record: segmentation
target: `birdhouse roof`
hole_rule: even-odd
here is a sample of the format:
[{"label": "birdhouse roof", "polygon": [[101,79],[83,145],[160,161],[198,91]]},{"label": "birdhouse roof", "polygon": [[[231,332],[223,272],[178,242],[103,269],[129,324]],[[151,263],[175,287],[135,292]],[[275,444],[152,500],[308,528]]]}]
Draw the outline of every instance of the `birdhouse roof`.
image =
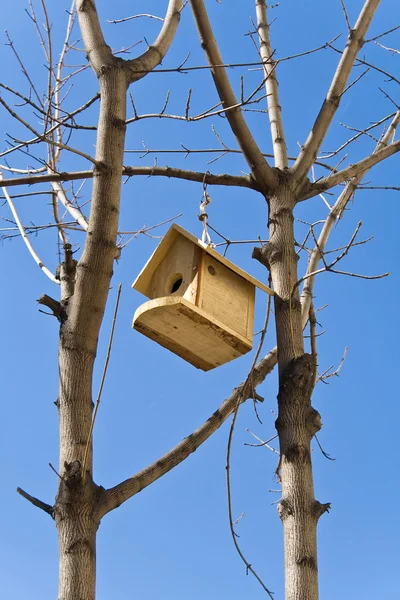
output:
[{"label": "birdhouse roof", "polygon": [[185,230],[177,224],[173,224],[165,235],[148,261],[132,285],[133,288],[149,298],[148,290],[154,273],[165,257],[173,243],[179,235],[183,236],[222,264],[260,289],[271,295],[275,292],[221,255],[212,247],[206,244]]}]

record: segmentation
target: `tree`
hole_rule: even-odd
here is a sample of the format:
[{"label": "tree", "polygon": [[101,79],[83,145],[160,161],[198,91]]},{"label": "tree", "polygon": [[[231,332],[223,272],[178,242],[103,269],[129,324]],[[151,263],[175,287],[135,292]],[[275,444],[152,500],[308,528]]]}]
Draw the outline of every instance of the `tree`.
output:
[{"label": "tree", "polygon": [[[277,82],[283,59],[277,61],[271,40],[265,1],[255,1],[255,25],[249,36],[258,49],[254,60],[244,61],[256,69],[257,82],[249,94],[246,79],[238,96],[234,94],[203,1],[192,0],[190,5],[209,68],[220,100],[192,115],[199,102],[195,92],[186,97],[184,115],[167,114],[170,96],[152,118],[197,122],[224,115],[250,171],[249,175],[212,173],[155,164],[126,166],[124,158],[126,127],[151,116],[140,114],[140,90],[164,58],[174,38],[182,12],[182,1],[171,0],[157,40],[137,58],[127,59],[112,52],[103,35],[94,1],[78,0],[77,17],[87,58],[97,78],[99,92],[77,106],[67,92],[68,81],[66,51],[72,51],[74,11],[69,15],[67,39],[57,63],[51,41],[51,21],[44,4],[45,34],[31,6],[30,11],[49,64],[45,101],[27,70],[28,93],[3,85],[2,107],[19,125],[2,157],[16,156],[16,150],[27,150],[40,167],[21,174],[21,165],[9,167],[17,177],[3,177],[2,185],[16,225],[23,236],[38,231],[37,225],[22,229],[11,195],[16,185],[50,184],[55,228],[61,241],[61,258],[58,273],[45,268],[37,255],[36,260],[61,291],[59,300],[44,294],[38,303],[48,307],[59,322],[59,394],[56,402],[60,423],[60,457],[57,495],[54,504],[47,504],[20,490],[25,497],[53,516],[58,530],[60,553],[59,598],[65,600],[95,598],[96,531],[102,518],[183,461],[233,414],[229,447],[239,408],[247,400],[252,399],[256,408],[261,398],[255,390],[278,365],[278,415],[276,421],[280,452],[276,475],[283,488],[278,510],[284,528],[286,599],[318,598],[316,528],[320,517],[329,509],[329,503],[314,498],[311,462],[311,442],[321,428],[320,415],[310,404],[315,381],[333,375],[332,371],[317,375],[315,310],[312,302],[316,277],[322,271],[369,278],[376,276],[345,271],[339,263],[359,241],[360,224],[332,256],[326,244],[335,225],[342,219],[360,184],[372,167],[399,151],[400,145],[394,138],[400,114],[397,106],[370,125],[360,125],[351,139],[367,138],[362,154],[354,153],[353,165],[343,156],[349,141],[336,142],[338,148],[322,159],[318,155],[344,95],[364,85],[365,71],[351,71],[362,64],[374,75],[379,67],[386,78],[388,73],[360,52],[380,1],[366,0],[358,15],[349,16],[343,4],[343,17],[349,28],[346,44],[325,41],[314,51],[329,50],[338,66],[316,118],[310,117],[311,132],[293,160],[288,157],[288,141],[295,146],[283,126]],[[132,477],[104,489],[92,479],[93,373],[99,335],[116,260],[124,260],[124,244],[118,236],[122,176],[134,179],[140,175],[185,179],[207,188],[223,186],[246,188],[262,199],[269,230],[268,242],[255,245],[253,256],[268,270],[274,290],[274,318],[277,346],[257,362],[216,412],[202,426],[165,455]],[[265,156],[244,117],[245,111],[261,108],[266,97],[272,139],[270,155]],[[67,182],[92,180],[90,217],[83,208],[79,189],[67,190]],[[298,241],[294,226],[295,209],[306,219],[304,241]],[[96,152],[93,158],[89,144],[81,141],[82,131],[95,129]],[[82,252],[75,252],[73,227],[87,232]],[[78,121],[80,114],[94,115],[95,105],[99,112],[97,127]],[[221,156],[233,154],[225,142],[226,124],[222,138],[215,128]],[[163,71],[190,72],[191,66],[187,61]],[[132,117],[126,115],[127,90],[132,91]],[[395,103],[391,91],[383,87],[386,103]],[[75,167],[75,158],[90,163],[90,168]],[[74,156],[63,168],[61,160],[67,152]],[[323,200],[317,209],[310,199],[321,196]],[[389,27],[371,36],[378,42]],[[383,46],[370,50],[386,57]],[[251,563],[243,557],[247,570],[254,572]],[[310,351],[305,349],[305,338],[310,336]],[[145,146],[144,154],[153,155],[152,147]],[[19,61],[18,52],[10,38],[11,48]],[[15,97],[25,108],[15,109]],[[183,149],[189,155],[196,152],[185,145]],[[231,514],[232,538],[237,543]],[[324,193],[336,192],[334,199]],[[269,593],[268,581],[262,588]],[[26,128],[33,137],[26,139]]]}]

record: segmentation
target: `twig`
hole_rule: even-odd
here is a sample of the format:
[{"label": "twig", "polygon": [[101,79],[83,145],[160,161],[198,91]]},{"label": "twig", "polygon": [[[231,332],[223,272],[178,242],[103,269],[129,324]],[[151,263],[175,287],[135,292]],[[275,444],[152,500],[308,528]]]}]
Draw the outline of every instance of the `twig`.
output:
[{"label": "twig", "polygon": [[[400,80],[390,73],[375,65],[362,59],[357,57],[355,60],[355,64],[362,64],[372,68],[374,70],[382,74],[387,77],[391,81],[393,81],[399,84],[400,84]],[[330,43],[328,43],[327,46],[328,47],[336,52],[340,54],[344,54],[342,53],[346,52],[335,47]]]},{"label": "twig", "polygon": [[114,24],[122,23],[125,22],[138,18],[145,17],[161,21],[163,22],[164,20],[165,19],[151,14],[143,13],[144,14],[139,14],[119,19],[113,20],[107,20],[107,23]]},{"label": "twig", "polygon": [[[260,90],[265,81],[264,79],[247,98],[242,99],[238,103],[228,107],[215,110],[214,109],[222,104],[219,102],[208,109],[204,110],[198,114],[193,116],[189,116],[189,111],[192,89],[189,89],[188,95],[185,108],[185,115],[171,114],[165,113],[166,103],[162,110],[158,113],[139,114],[136,112],[135,116],[125,121],[127,125],[140,120],[147,119],[165,119],[178,120],[188,122],[196,122],[213,116],[224,115],[228,113],[228,111],[234,111],[241,107],[247,106],[251,104],[256,104],[268,96],[264,93],[261,97],[253,98]],[[264,113],[266,111],[260,111]]]},{"label": "twig", "polygon": [[[25,193],[17,194],[13,194],[12,197],[14,199],[23,197],[27,197],[39,195],[52,195],[51,191],[42,190],[44,191],[33,191]],[[6,200],[6,196],[0,196],[0,200]],[[27,227],[24,229],[29,229],[32,227]]]},{"label": "twig", "polygon": [[[380,87],[379,88],[379,89],[385,97],[387,99],[395,106],[398,111],[400,107],[390,95],[384,90]],[[399,53],[400,55],[400,50]]]},{"label": "twig", "polygon": [[324,457],[331,461],[335,461],[336,460],[333,456],[332,458],[327,452],[326,453],[323,449],[316,434],[314,436],[316,440],[320,450]]},{"label": "twig", "polygon": [[233,542],[239,555],[246,567],[246,572],[251,572],[271,599],[274,600],[272,593],[265,585],[259,576],[245,557],[242,552],[237,541],[237,535],[234,530],[234,524],[232,510],[230,476],[230,457],[233,434],[240,404],[240,400],[239,399],[236,408],[234,412],[231,426],[229,434],[227,451],[226,468],[227,490],[228,506],[229,524]]},{"label": "twig", "polygon": [[[49,135],[56,131],[58,132],[61,126],[77,129],[96,130],[98,127],[86,126],[81,126],[76,124],[71,125],[66,122],[72,118],[77,114],[84,111],[101,96],[97,94],[77,109],[70,113],[66,113],[67,116],[62,119],[58,119],[53,115],[52,119],[56,124],[47,131],[47,135]],[[2,157],[16,151],[29,145],[35,144],[42,140],[36,137],[33,139],[21,142],[19,144],[0,153],[0,157]],[[24,96],[15,90],[1,83],[0,84],[0,88],[3,88],[24,100],[24,102],[30,105],[39,112],[45,114],[45,112],[28,98]]]},{"label": "twig", "polygon": [[340,95],[340,98],[349,90],[355,85],[369,72],[370,68],[367,68],[366,70],[361,73],[358,77],[346,87]]},{"label": "twig", "polygon": [[[260,243],[264,244],[269,242],[269,240],[257,238],[258,239],[242,240],[226,240],[225,242],[217,243],[216,242],[215,247],[226,246],[236,245],[243,244],[251,244]],[[215,231],[209,224],[208,226],[209,228]]]},{"label": "twig", "polygon": [[314,363],[315,367],[314,372],[314,376],[313,389],[317,382],[318,355],[317,351],[316,330],[317,321],[314,308],[313,302],[311,302],[309,314],[310,330],[310,337],[311,353],[314,358]]},{"label": "twig", "polygon": [[117,247],[121,250],[127,246],[131,241],[141,234],[146,234],[152,230],[168,223],[175,220],[183,215],[183,213],[180,213],[172,217],[154,225],[147,227],[145,224],[140,230],[131,232],[118,232],[119,235],[131,235],[132,237],[128,239],[125,243],[120,242]]},{"label": "twig", "polygon": [[400,141],[396,141],[384,146],[378,147],[380,148],[365,158],[349,166],[338,172],[331,174],[327,177],[320,180],[310,186],[304,195],[301,195],[301,200],[305,200],[329,189],[337,185],[350,180],[354,177],[356,178],[380,162],[392,155],[400,151]]},{"label": "twig", "polygon": [[[251,71],[264,69],[262,61],[233,63],[217,63],[205,65],[199,65],[183,68],[189,58],[189,54],[178,67],[172,68],[158,68],[151,71],[151,73],[174,73],[185,74],[191,71],[202,70],[227,69],[247,67],[258,67],[258,69],[248,69]],[[315,48],[294,54],[279,58],[279,63],[306,56],[308,55],[330,47],[341,35],[337,35],[331,40]],[[147,69],[145,72],[149,72]]]},{"label": "twig", "polygon": [[385,46],[382,44],[378,42],[376,42],[374,43],[383,49],[391,52],[392,53],[396,54],[400,54],[400,50]]},{"label": "twig", "polygon": [[396,112],[394,112],[389,115],[385,117],[380,120],[373,123],[369,126],[362,130],[355,130],[359,132],[343,144],[336,150],[332,152],[322,152],[322,155],[316,158],[327,159],[331,158],[343,150],[347,146],[364,134],[367,134],[367,132],[382,124],[388,120],[393,118],[396,114]]},{"label": "twig", "polygon": [[40,105],[43,106],[43,103],[37,91],[35,86],[26,69],[18,53],[15,48],[14,44],[9,35],[7,31],[4,31],[8,42],[9,43],[5,44],[10,46],[19,64],[24,75],[27,79],[31,88],[36,96],[37,99]]},{"label": "twig", "polygon": [[381,279],[389,276],[391,272],[387,272],[377,275],[366,275],[355,273],[344,271],[332,269],[330,269],[327,271],[334,273],[353,277],[358,278],[369,280]]},{"label": "twig", "polygon": [[[97,168],[101,169],[101,165],[94,158],[87,154],[69,146],[65,144],[60,143],[50,139],[45,135],[39,133],[15,112],[0,96],[0,102],[10,115],[22,124],[29,130],[37,137],[36,144],[40,141],[44,142],[47,144],[66,150],[70,152],[78,155],[84,158],[94,164]],[[26,143],[21,145],[27,145]]]},{"label": "twig", "polygon": [[60,480],[64,481],[64,479],[58,472],[50,462],[48,464],[51,469],[57,476]]},{"label": "twig", "polygon": [[399,29],[400,27],[400,25],[397,25],[397,26],[388,30],[383,33],[376,36],[365,41],[365,43],[368,43],[376,40],[393,32]]},{"label": "twig", "polygon": [[246,572],[251,572],[272,600],[273,600],[272,592],[267,588],[259,576],[245,557],[239,546],[237,540],[237,536],[234,530],[234,525],[232,513],[231,491],[230,470],[230,460],[233,435],[239,408],[243,400],[244,393],[248,385],[253,386],[252,379],[254,369],[263,345],[267,330],[269,321],[271,302],[271,295],[268,300],[265,323],[257,350],[248,376],[241,392],[238,397],[234,411],[228,439],[226,465],[227,498],[228,502],[228,508],[229,524],[233,542],[239,555],[246,567]]},{"label": "twig", "polygon": [[330,373],[328,372],[333,368],[332,366],[327,369],[323,374],[316,379],[316,383],[318,383],[318,381],[326,381],[324,380],[335,376],[339,376],[339,373],[345,361],[348,349],[346,346],[341,360],[337,368],[334,372]]},{"label": "twig", "polygon": [[[241,150],[239,149],[230,148],[226,146],[223,149],[219,148],[198,148],[192,149],[181,144],[183,149],[172,148],[168,149],[150,149],[145,146],[145,152],[141,149],[126,149],[125,153],[139,154],[143,155],[139,158],[142,158],[148,154],[195,154],[220,153],[222,152],[226,154],[242,154]],[[332,172],[335,172],[334,168],[326,163],[316,160],[313,165],[317,165]],[[262,155],[267,158],[274,158],[274,154],[262,152]],[[288,161],[295,161],[297,157],[289,156]]]},{"label": "twig", "polygon": [[372,186],[364,185],[360,185],[356,188],[359,190],[385,190],[400,191],[400,187],[392,186]]},{"label": "twig", "polygon": [[278,434],[276,434],[268,439],[268,440],[264,441],[252,432],[250,429],[246,428],[246,431],[249,433],[256,439],[261,443],[257,444],[244,443],[245,446],[254,447],[266,447],[273,452],[279,455],[280,457],[280,452],[268,444],[271,440],[272,441],[278,437]]},{"label": "twig", "polygon": [[[352,247],[357,247],[355,246],[363,245],[369,242],[373,239],[374,239],[374,236],[369,236],[371,237],[362,240],[358,242],[353,242]],[[324,251],[324,255],[330,254],[336,252],[338,252],[346,248],[346,246],[342,246],[334,249]]]},{"label": "twig", "polygon": [[340,0],[346,23],[349,34],[351,31],[351,27],[347,11],[346,7],[343,0]]},{"label": "twig", "polygon": [[53,507],[50,505],[42,501],[37,498],[32,496],[19,487],[16,490],[20,495],[30,502],[30,503],[39,508],[48,514],[53,518],[54,518]]},{"label": "twig", "polygon": [[236,525],[245,515],[245,514],[243,511],[240,516],[235,520],[233,524]]}]

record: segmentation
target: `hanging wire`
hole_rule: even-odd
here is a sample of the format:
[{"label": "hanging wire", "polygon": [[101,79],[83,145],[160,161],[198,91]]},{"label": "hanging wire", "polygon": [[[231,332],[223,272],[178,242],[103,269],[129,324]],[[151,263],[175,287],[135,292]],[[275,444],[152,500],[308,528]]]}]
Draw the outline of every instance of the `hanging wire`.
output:
[{"label": "hanging wire", "polygon": [[211,203],[211,198],[207,192],[207,185],[206,178],[210,171],[207,171],[204,176],[203,181],[203,195],[200,204],[200,213],[198,217],[201,222],[202,222],[203,226],[202,239],[201,237],[202,242],[208,244],[206,245],[215,246],[212,242],[207,228],[208,216],[206,209],[207,205]]}]

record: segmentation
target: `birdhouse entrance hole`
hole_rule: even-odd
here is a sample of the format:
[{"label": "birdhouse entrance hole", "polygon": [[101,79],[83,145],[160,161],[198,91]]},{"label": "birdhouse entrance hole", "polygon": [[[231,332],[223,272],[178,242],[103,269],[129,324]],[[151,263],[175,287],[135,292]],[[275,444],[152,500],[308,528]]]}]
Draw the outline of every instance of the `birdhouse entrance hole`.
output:
[{"label": "birdhouse entrance hole", "polygon": [[182,274],[180,273],[176,273],[169,278],[166,288],[166,292],[169,294],[173,294],[179,290],[182,284],[183,280]]}]

